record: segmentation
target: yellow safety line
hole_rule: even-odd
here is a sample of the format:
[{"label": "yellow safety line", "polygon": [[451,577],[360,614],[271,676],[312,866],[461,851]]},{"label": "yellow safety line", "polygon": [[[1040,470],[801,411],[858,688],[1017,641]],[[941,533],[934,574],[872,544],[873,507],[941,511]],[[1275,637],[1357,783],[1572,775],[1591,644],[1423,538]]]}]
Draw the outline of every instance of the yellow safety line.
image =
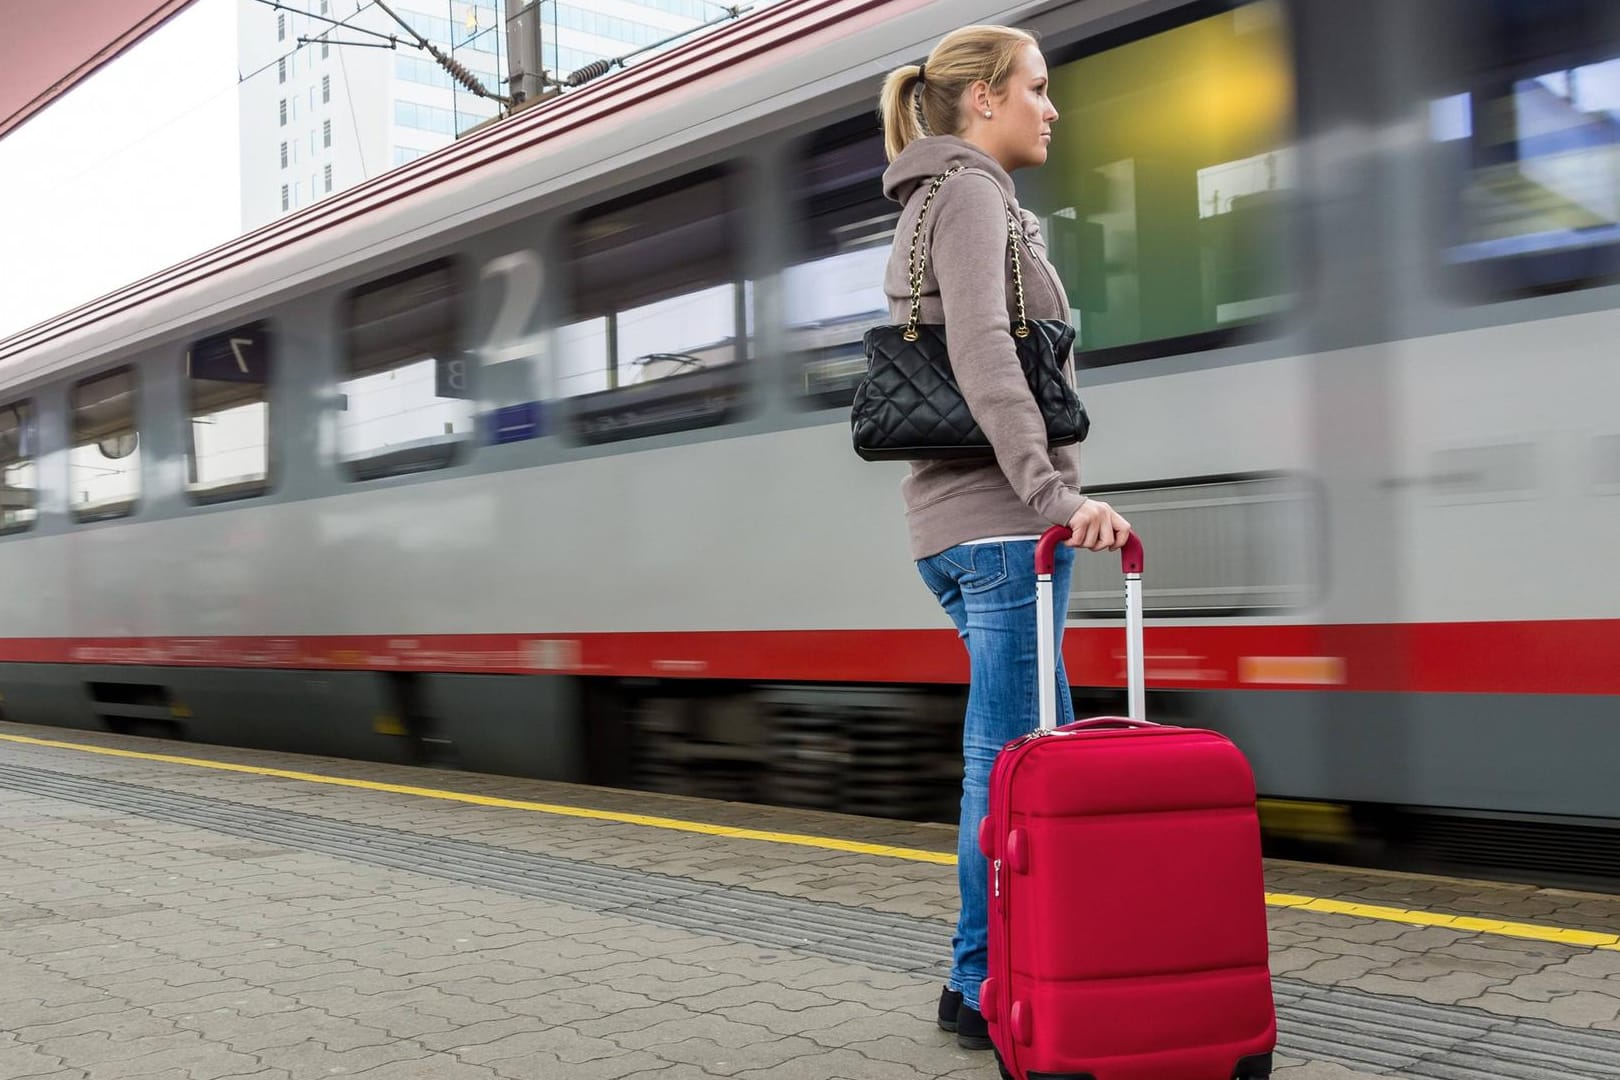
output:
[{"label": "yellow safety line", "polygon": [[[944,865],[955,865],[955,854],[882,845],[809,835],[742,828],[645,815],[599,810],[246,765],[165,754],[156,754],[0,733],[0,740],[30,745],[344,787],[414,796],[476,805],[627,824],[729,838],[815,848]],[[1579,947],[1620,952],[1620,935],[1459,915],[1444,914],[1289,894],[1267,893],[1266,903],[1273,907],[1516,938],[1544,941]]]},{"label": "yellow safety line", "polygon": [[1620,935],[1468,916],[1436,913],[1311,897],[1268,893],[1266,899],[1269,905],[1288,909],[1350,916],[1368,919],[1437,927],[1458,931],[1545,941],[1580,947],[1616,951],[1620,951]]},{"label": "yellow safety line", "polygon": [[799,834],[743,828],[651,816],[521,800],[246,765],[172,755],[148,753],[5,734],[0,734],[0,739],[18,743],[127,758],[406,795],[492,807],[636,825],[722,837],[784,844],[950,865],[957,861],[953,854]]}]

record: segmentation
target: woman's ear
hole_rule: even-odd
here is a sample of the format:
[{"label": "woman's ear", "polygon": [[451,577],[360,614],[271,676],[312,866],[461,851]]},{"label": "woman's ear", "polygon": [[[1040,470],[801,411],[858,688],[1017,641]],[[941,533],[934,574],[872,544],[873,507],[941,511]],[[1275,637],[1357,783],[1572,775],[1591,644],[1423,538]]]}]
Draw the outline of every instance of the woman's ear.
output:
[{"label": "woman's ear", "polygon": [[992,108],[990,87],[987,81],[981,80],[971,86],[969,92],[969,102],[974,113],[981,114]]}]

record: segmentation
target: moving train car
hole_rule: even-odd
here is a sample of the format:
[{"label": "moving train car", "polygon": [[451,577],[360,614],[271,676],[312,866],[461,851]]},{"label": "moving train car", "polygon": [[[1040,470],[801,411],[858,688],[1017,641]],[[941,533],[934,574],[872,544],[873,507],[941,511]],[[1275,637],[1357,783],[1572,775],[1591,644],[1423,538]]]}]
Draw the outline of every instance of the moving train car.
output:
[{"label": "moving train car", "polygon": [[[908,563],[897,487],[904,465],[863,463],[850,452],[847,418],[865,327],[886,320],[878,283],[897,210],[880,196],[879,80],[960,24],[1001,20],[1040,31],[1060,112],[1050,164],[1018,178],[1069,287],[1091,435],[1084,449],[1085,483],[1128,515],[1146,540],[1150,713],[1227,732],[1249,753],[1277,835],[1379,844],[1408,862],[1620,880],[1620,416],[1620,14],[1607,0],[1249,1],[782,0],[727,29],[536,106],[211,251],[0,342],[0,703],[5,719],[950,820],[965,662],[960,645]],[[1117,564],[1083,557],[1071,601],[1065,658],[1081,708],[1110,708],[1122,683]]]}]

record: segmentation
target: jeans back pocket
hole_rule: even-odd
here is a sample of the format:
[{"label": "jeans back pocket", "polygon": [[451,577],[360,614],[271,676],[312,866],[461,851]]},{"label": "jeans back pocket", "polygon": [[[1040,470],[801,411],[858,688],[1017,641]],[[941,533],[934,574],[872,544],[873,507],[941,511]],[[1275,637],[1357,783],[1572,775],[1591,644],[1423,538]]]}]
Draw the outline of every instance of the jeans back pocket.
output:
[{"label": "jeans back pocket", "polygon": [[1003,583],[1008,578],[1008,569],[1004,545],[1000,542],[965,545],[951,551],[952,559],[965,572],[957,581],[963,593],[979,593],[987,591]]}]

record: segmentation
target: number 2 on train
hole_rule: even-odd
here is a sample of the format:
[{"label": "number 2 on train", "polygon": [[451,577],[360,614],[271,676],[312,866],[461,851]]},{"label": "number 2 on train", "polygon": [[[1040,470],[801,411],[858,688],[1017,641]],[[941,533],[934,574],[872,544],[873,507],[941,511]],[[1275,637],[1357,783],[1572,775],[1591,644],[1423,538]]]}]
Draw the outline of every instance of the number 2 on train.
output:
[{"label": "number 2 on train", "polygon": [[479,352],[483,363],[487,365],[530,358],[539,354],[543,346],[543,335],[538,333],[523,335],[530,324],[539,299],[543,276],[538,254],[528,249],[520,249],[495,258],[485,265],[479,278],[504,277],[507,283],[502,292],[501,302],[488,338]]}]

